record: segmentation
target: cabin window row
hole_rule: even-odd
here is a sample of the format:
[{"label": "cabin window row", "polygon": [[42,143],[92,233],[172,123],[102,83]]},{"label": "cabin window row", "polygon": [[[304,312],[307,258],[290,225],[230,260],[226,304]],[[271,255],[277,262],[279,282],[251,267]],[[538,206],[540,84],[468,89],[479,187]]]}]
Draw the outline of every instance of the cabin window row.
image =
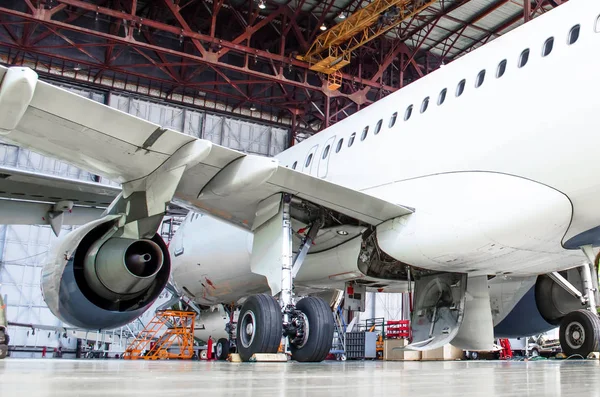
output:
[{"label": "cabin window row", "polygon": [[[570,29],[567,40],[567,45],[574,45],[578,40],[580,35],[581,27],[578,23]],[[554,46],[554,37],[550,37],[544,43],[542,50],[542,58],[550,55]],[[527,48],[521,52],[518,62],[518,68],[524,67],[528,62],[531,49]],[[498,64],[496,72],[496,78],[501,78],[505,74],[507,66],[507,60],[505,59]],[[486,70],[482,69],[478,74],[475,81],[475,88],[481,87],[485,81],[486,74]],[[458,84],[456,89],[455,96],[460,97],[464,92],[466,84],[466,79],[462,79]],[[445,102],[447,94],[447,87],[440,91],[437,101],[437,106],[441,105]],[[420,113],[425,113],[429,105],[430,97],[427,97],[421,102]],[[413,105],[411,104],[406,109],[404,113],[404,121],[408,121],[411,117],[413,112]],[[392,128],[396,123],[399,112],[394,112],[390,118],[387,128]],[[372,134],[377,135],[381,130],[383,119],[379,119]],[[360,140],[363,141],[367,138],[369,131],[369,126],[365,126],[361,133]],[[354,144],[356,137],[356,131],[350,135],[347,145],[349,148]],[[344,138],[340,138],[337,143],[335,153],[340,152],[343,146]],[[330,150],[330,145],[327,145],[322,154],[323,161],[328,157]],[[600,32],[600,16],[598,16],[595,25],[595,32]],[[305,167],[309,167],[313,157],[312,152],[306,159]],[[297,165],[297,160],[292,164],[292,169],[295,169]]]}]

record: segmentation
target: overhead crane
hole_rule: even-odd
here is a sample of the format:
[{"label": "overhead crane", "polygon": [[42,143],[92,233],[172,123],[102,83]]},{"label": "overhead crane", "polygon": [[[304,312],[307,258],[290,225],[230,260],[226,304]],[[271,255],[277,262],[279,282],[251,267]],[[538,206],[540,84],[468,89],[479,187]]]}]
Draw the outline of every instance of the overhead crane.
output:
[{"label": "overhead crane", "polygon": [[352,52],[373,39],[389,31],[403,21],[419,13],[440,0],[375,0],[367,6],[357,11],[343,21],[318,36],[306,54],[297,58],[309,63],[311,70],[329,75],[329,88],[336,91],[341,85],[341,74],[339,70],[350,63]]}]

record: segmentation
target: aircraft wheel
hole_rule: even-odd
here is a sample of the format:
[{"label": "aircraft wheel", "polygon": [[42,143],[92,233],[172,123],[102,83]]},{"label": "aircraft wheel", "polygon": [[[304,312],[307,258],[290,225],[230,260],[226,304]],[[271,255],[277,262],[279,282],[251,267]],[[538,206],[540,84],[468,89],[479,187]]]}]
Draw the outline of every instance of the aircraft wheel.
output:
[{"label": "aircraft wheel", "polygon": [[290,344],[290,348],[292,353],[292,359],[301,362],[320,362],[324,360],[331,349],[333,340],[334,326],[333,314],[329,306],[323,299],[316,297],[307,297],[300,300],[296,305],[296,310],[302,312],[305,317],[306,323],[306,329],[304,338],[302,342],[297,344]]},{"label": "aircraft wheel", "polygon": [[566,356],[579,355],[585,358],[592,352],[600,351],[600,319],[597,314],[582,309],[568,313],[562,320],[560,325],[559,336],[561,347],[563,352]]},{"label": "aircraft wheel", "polygon": [[230,352],[230,344],[228,339],[224,338],[220,338],[217,343],[216,346],[216,356],[217,360],[225,360],[227,359]]},{"label": "aircraft wheel", "polygon": [[8,345],[9,343],[9,335],[4,330],[0,330],[0,344],[3,344]]},{"label": "aircraft wheel", "polygon": [[248,361],[254,353],[277,353],[282,337],[282,316],[281,309],[278,303],[271,295],[264,294],[250,296],[243,304],[240,311],[240,315],[237,326],[237,349],[242,361]]},{"label": "aircraft wheel", "polygon": [[8,346],[4,344],[0,344],[0,359],[3,359],[7,357],[8,353]]}]

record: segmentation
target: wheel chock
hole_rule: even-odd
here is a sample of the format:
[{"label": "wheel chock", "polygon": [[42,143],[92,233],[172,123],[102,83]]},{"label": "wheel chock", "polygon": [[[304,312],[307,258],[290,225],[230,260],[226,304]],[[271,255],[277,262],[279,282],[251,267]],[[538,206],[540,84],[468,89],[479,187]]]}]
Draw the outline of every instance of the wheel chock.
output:
[{"label": "wheel chock", "polygon": [[233,363],[240,363],[243,361],[238,353],[233,353],[229,355],[228,360],[229,361]]},{"label": "wheel chock", "polygon": [[590,360],[600,360],[600,352],[592,352],[588,354],[586,358]]},{"label": "wheel chock", "polygon": [[557,354],[556,354],[555,358],[560,360],[565,359],[568,357],[563,353],[559,353]]},{"label": "wheel chock", "polygon": [[288,358],[286,354],[280,353],[255,353],[250,357],[249,362],[287,362]]}]

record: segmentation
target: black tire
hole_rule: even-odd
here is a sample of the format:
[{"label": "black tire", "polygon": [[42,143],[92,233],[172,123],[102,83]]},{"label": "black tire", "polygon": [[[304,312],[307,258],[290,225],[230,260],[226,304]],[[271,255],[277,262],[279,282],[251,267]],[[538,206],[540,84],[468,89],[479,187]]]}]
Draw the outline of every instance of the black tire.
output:
[{"label": "black tire", "polygon": [[595,314],[587,310],[579,310],[568,313],[561,322],[559,333],[560,342],[563,353],[568,357],[574,355],[579,355],[585,358],[592,352],[600,351],[600,318]]},{"label": "black tire", "polygon": [[[264,294],[250,296],[242,306],[237,326],[237,338],[236,342],[238,352],[242,361],[247,361],[256,353],[277,353],[280,345],[283,332],[282,329],[282,315],[280,306],[272,296]],[[249,329],[248,324],[252,324]]]},{"label": "black tire", "polygon": [[0,344],[8,345],[9,341],[9,337],[5,330],[0,330]]},{"label": "black tire", "polygon": [[220,338],[217,343],[215,349],[216,360],[227,360],[230,352],[230,344],[228,339],[224,338]]},{"label": "black tire", "polygon": [[316,297],[307,297],[300,300],[296,305],[296,309],[302,312],[306,317],[308,321],[308,337],[303,346],[299,347],[291,344],[290,349],[292,353],[292,359],[301,362],[320,362],[324,360],[331,349],[333,340],[334,326],[333,314],[329,306],[323,299]]},{"label": "black tire", "polygon": [[4,344],[0,344],[0,359],[3,359],[7,357],[8,353],[8,346]]}]

